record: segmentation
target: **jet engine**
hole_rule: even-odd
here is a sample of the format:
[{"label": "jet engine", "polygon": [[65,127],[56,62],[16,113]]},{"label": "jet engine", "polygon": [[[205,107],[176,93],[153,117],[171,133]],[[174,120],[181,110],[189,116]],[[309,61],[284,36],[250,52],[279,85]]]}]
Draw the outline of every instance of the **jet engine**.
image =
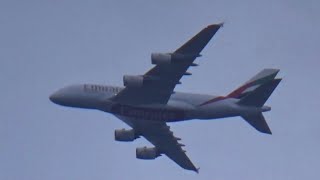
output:
[{"label": "jet engine", "polygon": [[141,159],[143,159],[148,160],[157,158],[157,157],[161,155],[159,154],[157,149],[155,147],[151,148],[145,147],[139,147],[141,148],[136,148],[136,158]]},{"label": "jet engine", "polygon": [[[196,54],[197,55],[192,54],[188,54],[170,53],[152,53],[151,56],[151,60],[152,64],[159,65],[166,65],[179,62],[179,63],[188,62],[193,59],[202,55]],[[194,66],[196,65],[191,65]]]},{"label": "jet engine", "polygon": [[151,60],[152,64],[160,65],[171,64],[172,62],[172,55],[168,53],[152,53],[151,56]]},{"label": "jet engine", "polygon": [[119,129],[115,130],[115,140],[118,141],[122,141],[127,142],[135,140],[137,137],[135,131],[133,129],[129,130],[123,129]]},{"label": "jet engine", "polygon": [[129,87],[136,87],[134,88],[141,87],[143,85],[144,81],[144,77],[142,76],[137,76],[125,75],[124,74],[123,79],[124,86]]}]

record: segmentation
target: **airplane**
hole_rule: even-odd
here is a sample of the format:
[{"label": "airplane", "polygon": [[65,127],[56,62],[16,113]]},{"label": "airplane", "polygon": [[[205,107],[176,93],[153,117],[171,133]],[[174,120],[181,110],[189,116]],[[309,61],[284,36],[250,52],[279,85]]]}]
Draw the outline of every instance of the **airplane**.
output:
[{"label": "airplane", "polygon": [[263,133],[272,134],[270,129],[262,113],[272,110],[269,106],[264,105],[282,79],[276,77],[280,69],[264,69],[244,84],[227,95],[223,96],[216,96],[201,94],[178,92],[174,91],[176,85],[181,84],[180,79],[184,76],[188,76],[192,74],[186,71],[191,67],[196,67],[195,59],[201,56],[200,53],[216,33],[223,25],[223,23],[208,25],[192,38],[172,53],[151,53],[151,61],[155,66],[143,75],[123,75],[123,87],[92,84],[78,84],[65,87],[53,93],[49,98],[53,103],[64,106],[80,108],[100,110],[114,115],[132,128],[130,129],[119,129],[115,130],[114,135],[115,140],[127,142],[132,141],[142,136],[155,146],[153,147],[142,147],[136,148],[136,158],[149,160],[154,159],[164,154],[184,169],[194,171],[198,173],[199,169],[191,161],[182,147],[186,146],[180,142],[180,138],[174,135],[167,123],[191,120],[196,119],[201,120],[205,120],[240,116],[247,122],[257,130]]}]

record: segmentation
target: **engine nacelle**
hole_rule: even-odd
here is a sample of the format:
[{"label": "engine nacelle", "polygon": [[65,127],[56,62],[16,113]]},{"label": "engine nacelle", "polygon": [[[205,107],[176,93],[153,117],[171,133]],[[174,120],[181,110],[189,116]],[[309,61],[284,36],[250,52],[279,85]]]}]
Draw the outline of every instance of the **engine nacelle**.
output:
[{"label": "engine nacelle", "polygon": [[135,88],[143,86],[144,81],[144,77],[142,76],[137,76],[125,75],[124,74],[123,79],[124,86],[129,87],[135,87]]},{"label": "engine nacelle", "polygon": [[122,141],[127,142],[135,140],[137,137],[135,131],[133,129],[129,130],[123,129],[117,129],[116,131],[115,129],[115,134],[114,134],[116,142],[117,141]]},{"label": "engine nacelle", "polygon": [[151,56],[151,60],[152,64],[159,65],[171,64],[172,62],[172,54],[166,53],[152,53]]},{"label": "engine nacelle", "polygon": [[189,61],[197,57],[202,56],[198,54],[188,54],[170,53],[152,53],[151,56],[151,60],[152,64],[159,65],[166,65],[174,63],[182,63],[186,61],[187,62],[191,62]]},{"label": "engine nacelle", "polygon": [[139,147],[141,148],[136,148],[136,158],[141,159],[148,160],[157,158],[157,157],[161,155],[159,154],[157,149],[155,147],[151,148],[143,147]]}]

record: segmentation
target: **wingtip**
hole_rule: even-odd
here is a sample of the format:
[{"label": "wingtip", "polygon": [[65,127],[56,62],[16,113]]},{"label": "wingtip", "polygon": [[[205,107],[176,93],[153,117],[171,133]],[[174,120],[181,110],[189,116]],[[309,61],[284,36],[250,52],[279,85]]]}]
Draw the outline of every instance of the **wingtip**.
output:
[{"label": "wingtip", "polygon": [[272,135],[272,132],[269,127],[268,129],[264,131],[260,131],[260,132],[268,135]]},{"label": "wingtip", "polygon": [[267,124],[265,128],[266,129],[261,130],[257,130],[260,131],[260,132],[268,135],[272,135],[272,132],[269,126]]},{"label": "wingtip", "polygon": [[277,68],[266,68],[263,70],[273,71],[277,73],[281,70]]},{"label": "wingtip", "polygon": [[223,27],[225,23],[226,22],[220,22],[222,23],[208,25],[207,28],[213,28],[218,26],[218,28]]},{"label": "wingtip", "polygon": [[198,175],[199,173],[200,168],[196,168],[195,171]]},{"label": "wingtip", "polygon": [[218,24],[220,27],[223,27],[225,23],[226,22],[222,22]]}]

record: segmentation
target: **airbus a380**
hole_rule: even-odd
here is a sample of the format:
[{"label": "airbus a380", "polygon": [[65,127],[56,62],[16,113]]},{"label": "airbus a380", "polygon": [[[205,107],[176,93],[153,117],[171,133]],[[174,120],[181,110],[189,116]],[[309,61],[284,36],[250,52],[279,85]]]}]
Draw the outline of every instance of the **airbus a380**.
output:
[{"label": "airbus a380", "polygon": [[79,108],[94,109],[100,110],[114,115],[132,128],[115,130],[115,141],[133,141],[141,136],[145,138],[155,146],[153,147],[141,147],[136,149],[136,157],[139,159],[154,159],[163,154],[167,156],[184,169],[191,170],[198,172],[198,170],[187,156],[180,139],[174,135],[167,123],[197,119],[204,120],[240,116],[257,130],[263,133],[272,134],[262,113],[262,112],[271,111],[270,107],[264,105],[267,100],[282,79],[275,78],[279,70],[277,69],[264,69],[237,89],[225,96],[217,96],[178,92],[174,91],[176,85],[181,84],[180,80],[183,76],[192,75],[187,71],[190,66],[199,66],[194,62],[196,58],[201,56],[200,53],[210,40],[222,26],[224,24],[214,24],[208,26],[172,53],[152,53],[151,57],[151,61],[155,66],[143,75],[134,76],[130,75],[123,76],[123,81],[124,87],[120,87],[90,84],[85,84],[71,85],[63,88],[57,91],[50,96],[50,100],[59,105]]}]

